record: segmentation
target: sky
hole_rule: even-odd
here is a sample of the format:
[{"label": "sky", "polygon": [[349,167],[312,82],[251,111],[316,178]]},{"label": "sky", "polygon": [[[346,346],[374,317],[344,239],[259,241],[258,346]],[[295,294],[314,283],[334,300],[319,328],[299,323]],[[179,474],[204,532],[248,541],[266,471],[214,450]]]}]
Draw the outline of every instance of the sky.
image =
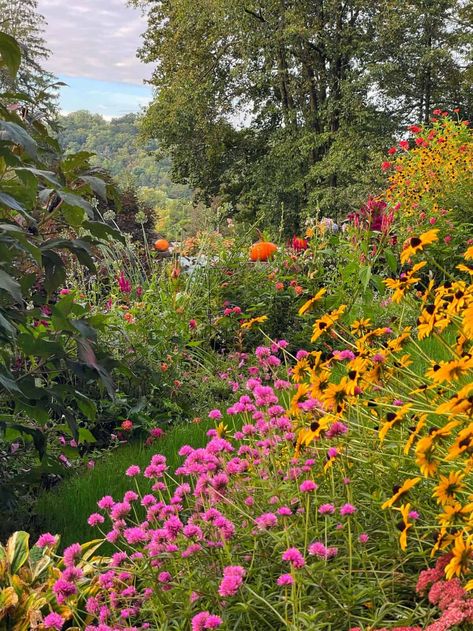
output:
[{"label": "sky", "polygon": [[135,53],[141,44],[141,34],[145,31],[146,21],[139,10],[127,6],[126,0],[38,0],[38,11],[45,17],[47,24],[45,38],[52,55],[44,66],[68,86],[61,89],[60,104],[61,110],[66,113],[85,108],[108,119],[131,112],[137,112],[151,100],[151,88],[142,83],[151,76],[152,68],[138,60]]}]

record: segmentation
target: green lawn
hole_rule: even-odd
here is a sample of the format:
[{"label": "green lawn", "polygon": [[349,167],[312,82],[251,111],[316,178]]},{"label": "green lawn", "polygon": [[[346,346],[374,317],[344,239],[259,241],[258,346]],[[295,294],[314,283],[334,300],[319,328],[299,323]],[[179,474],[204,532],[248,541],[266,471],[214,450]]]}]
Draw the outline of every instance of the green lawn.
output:
[{"label": "green lawn", "polygon": [[82,542],[94,538],[95,531],[87,523],[87,517],[97,510],[96,501],[105,495],[111,495],[118,501],[127,490],[134,488],[131,480],[124,475],[125,470],[132,464],[136,464],[143,468],[147,465],[154,453],[161,453],[166,456],[170,469],[174,470],[183,460],[178,455],[179,449],[186,444],[196,447],[204,446],[207,440],[206,431],[215,425],[213,421],[206,421],[199,424],[187,424],[179,425],[171,429],[151,446],[146,447],[143,443],[131,443],[117,449],[97,462],[94,469],[87,470],[64,481],[51,491],[43,493],[36,504],[41,531],[61,534],[63,547],[77,541]]}]

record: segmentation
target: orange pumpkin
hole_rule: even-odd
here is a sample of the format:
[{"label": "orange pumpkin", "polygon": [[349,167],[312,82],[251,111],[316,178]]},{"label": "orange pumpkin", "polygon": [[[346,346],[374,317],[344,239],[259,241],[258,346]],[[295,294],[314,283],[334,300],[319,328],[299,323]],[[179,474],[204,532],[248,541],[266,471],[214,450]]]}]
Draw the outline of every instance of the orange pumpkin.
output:
[{"label": "orange pumpkin", "polygon": [[275,244],[270,242],[264,241],[258,241],[251,246],[250,251],[250,257],[251,261],[266,261],[274,255],[278,248]]},{"label": "orange pumpkin", "polygon": [[157,251],[164,252],[168,251],[170,243],[165,239],[159,239],[155,241],[154,246]]}]

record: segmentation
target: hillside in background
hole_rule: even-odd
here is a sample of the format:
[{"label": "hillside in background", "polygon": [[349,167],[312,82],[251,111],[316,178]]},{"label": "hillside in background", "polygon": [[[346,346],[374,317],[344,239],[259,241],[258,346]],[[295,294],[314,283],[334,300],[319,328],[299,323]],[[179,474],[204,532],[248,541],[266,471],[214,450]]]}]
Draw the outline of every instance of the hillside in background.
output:
[{"label": "hillside in background", "polygon": [[173,231],[185,229],[190,217],[191,190],[185,186],[172,182],[170,175],[171,163],[169,158],[159,159],[157,143],[149,142],[145,145],[140,143],[138,137],[139,133],[137,115],[131,114],[108,121],[99,115],[82,110],[60,117],[60,125],[59,142],[66,152],[88,151],[97,155],[91,160],[109,171],[117,182],[118,187],[122,190],[135,189],[138,199],[155,209],[158,228],[165,231],[173,227]]}]

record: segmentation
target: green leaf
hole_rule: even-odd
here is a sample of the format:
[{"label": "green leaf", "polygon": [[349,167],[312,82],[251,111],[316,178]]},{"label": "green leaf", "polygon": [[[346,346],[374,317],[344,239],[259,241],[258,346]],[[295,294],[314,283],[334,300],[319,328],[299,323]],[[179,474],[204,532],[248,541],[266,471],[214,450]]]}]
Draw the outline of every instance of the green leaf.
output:
[{"label": "green leaf", "polygon": [[369,266],[364,266],[360,267],[359,273],[359,277],[362,284],[363,289],[366,290],[370,281],[371,277],[371,266],[367,265]]},{"label": "green leaf", "polygon": [[19,284],[15,279],[2,269],[0,267],[0,288],[8,292],[13,298],[17,302],[22,302],[22,297],[21,288]]},{"label": "green leaf", "polygon": [[35,158],[37,155],[37,143],[22,127],[15,123],[7,121],[0,120],[0,140],[6,140],[12,142],[13,144],[21,146],[29,156]]},{"label": "green leaf", "polygon": [[60,190],[58,193],[62,199],[65,205],[75,209],[80,209],[86,212],[89,218],[93,219],[94,215],[94,211],[91,205],[85,200],[81,196],[71,193]]},{"label": "green leaf", "polygon": [[[75,390],[75,395],[77,404],[79,408],[85,417],[92,421],[96,421],[97,409],[96,405],[94,401],[83,394]],[[79,433],[80,436],[80,430]]]},{"label": "green leaf", "polygon": [[18,211],[22,213],[26,212],[25,208],[13,197],[7,193],[3,192],[0,192],[0,205]]},{"label": "green leaf", "polygon": [[90,186],[91,190],[97,195],[103,199],[101,200],[107,201],[107,193],[106,184],[103,180],[99,178],[94,176],[84,175],[80,175],[79,179]]},{"label": "green leaf", "polygon": [[397,271],[398,267],[397,259],[393,253],[390,249],[386,249],[384,253],[386,258],[386,261],[390,270],[394,273]]},{"label": "green leaf", "polygon": [[19,569],[25,564],[28,559],[29,553],[29,533],[22,531],[16,531],[9,539],[6,546],[6,556],[12,574],[17,574]]},{"label": "green leaf", "polygon": [[96,440],[92,433],[88,429],[84,428],[80,428],[79,431],[79,443],[83,443],[85,442],[90,443],[94,443],[97,441]]},{"label": "green leaf", "polygon": [[83,208],[67,206],[67,205],[62,208],[63,215],[67,223],[71,226],[75,228],[79,227],[83,224],[85,216]]},{"label": "green leaf", "polygon": [[15,408],[17,412],[23,412],[28,418],[32,419],[41,425],[44,425],[50,421],[50,415],[49,410],[37,404],[33,405],[30,405],[25,402],[17,400]]},{"label": "green leaf", "polygon": [[21,61],[21,49],[17,41],[11,36],[4,32],[0,32],[0,65],[6,66],[11,76],[14,78],[18,71]]},{"label": "green leaf", "polygon": [[124,235],[117,230],[102,222],[97,222],[87,221],[83,223],[83,227],[89,230],[92,235],[98,238],[103,239],[110,237],[121,242],[121,243],[125,244],[125,239]]}]

